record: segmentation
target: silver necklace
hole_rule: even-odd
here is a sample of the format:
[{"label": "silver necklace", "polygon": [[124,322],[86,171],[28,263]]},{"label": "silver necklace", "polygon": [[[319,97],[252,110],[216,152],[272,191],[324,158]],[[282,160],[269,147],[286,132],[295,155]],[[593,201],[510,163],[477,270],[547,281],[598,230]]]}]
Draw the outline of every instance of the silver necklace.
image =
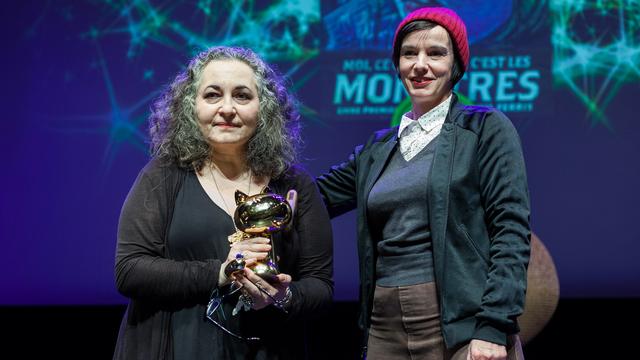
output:
[{"label": "silver necklace", "polygon": [[[227,203],[219,187],[213,171],[213,164],[212,162],[209,166],[210,172],[215,186],[219,196],[220,196],[227,212],[229,215],[233,216]],[[251,195],[252,173],[250,168],[249,170],[249,175],[248,194],[246,195],[250,196]]]}]

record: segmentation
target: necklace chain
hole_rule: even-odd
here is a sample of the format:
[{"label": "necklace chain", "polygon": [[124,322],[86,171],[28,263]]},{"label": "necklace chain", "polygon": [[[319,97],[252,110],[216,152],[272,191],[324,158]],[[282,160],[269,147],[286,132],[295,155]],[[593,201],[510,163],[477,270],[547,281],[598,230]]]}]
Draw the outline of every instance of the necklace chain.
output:
[{"label": "necklace chain", "polygon": [[[213,164],[210,164],[209,168],[214,184],[219,195],[223,203],[228,214],[232,215],[232,214],[228,205],[220,189],[213,171]],[[251,169],[249,169],[249,178],[248,191],[247,196],[251,196],[252,174]]]}]

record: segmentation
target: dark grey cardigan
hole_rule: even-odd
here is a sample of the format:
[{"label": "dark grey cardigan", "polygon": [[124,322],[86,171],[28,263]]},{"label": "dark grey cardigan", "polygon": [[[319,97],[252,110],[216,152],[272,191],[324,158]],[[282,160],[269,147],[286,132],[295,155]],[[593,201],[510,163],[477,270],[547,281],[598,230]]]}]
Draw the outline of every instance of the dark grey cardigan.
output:
[{"label": "dark grey cardigan", "polygon": [[[506,116],[497,110],[486,107],[465,106],[459,103],[455,94],[450,109],[439,136],[427,187],[427,197],[433,246],[434,268],[440,306],[443,337],[448,348],[475,338],[505,345],[509,334],[518,332],[517,317],[523,312],[526,284],[526,273],[530,249],[529,198],[525,167],[520,140],[515,128]],[[332,217],[356,208],[357,218],[361,308],[360,325],[365,332],[369,328],[375,281],[376,250],[370,234],[366,211],[366,198],[397,143],[397,127],[377,132],[364,144],[357,147],[348,160],[317,179],[321,193]]]}]

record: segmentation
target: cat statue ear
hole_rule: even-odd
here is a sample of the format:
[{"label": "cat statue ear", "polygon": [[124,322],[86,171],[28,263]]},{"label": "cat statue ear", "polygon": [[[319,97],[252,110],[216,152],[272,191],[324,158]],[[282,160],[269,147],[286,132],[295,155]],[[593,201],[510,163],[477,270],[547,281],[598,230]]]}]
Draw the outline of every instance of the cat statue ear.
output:
[{"label": "cat statue ear", "polygon": [[[235,194],[235,199],[236,205],[238,205],[246,201],[246,199],[250,197],[249,196],[241,191],[236,189]],[[270,187],[266,186],[261,192],[260,194],[267,194],[271,193]]]},{"label": "cat statue ear", "polygon": [[247,194],[246,194],[239,190],[236,190],[235,193],[235,199],[236,205],[240,205],[242,203],[248,198]]}]

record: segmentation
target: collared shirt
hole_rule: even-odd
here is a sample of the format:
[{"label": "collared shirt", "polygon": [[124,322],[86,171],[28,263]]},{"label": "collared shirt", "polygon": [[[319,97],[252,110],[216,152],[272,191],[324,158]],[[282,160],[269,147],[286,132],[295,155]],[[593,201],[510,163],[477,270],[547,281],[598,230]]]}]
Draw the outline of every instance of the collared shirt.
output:
[{"label": "collared shirt", "polygon": [[402,118],[399,126],[398,133],[400,144],[400,151],[405,161],[409,161],[425,147],[438,135],[446,118],[451,102],[452,96],[449,96],[447,99],[423,115],[418,119],[414,121],[412,112],[405,113]]}]

